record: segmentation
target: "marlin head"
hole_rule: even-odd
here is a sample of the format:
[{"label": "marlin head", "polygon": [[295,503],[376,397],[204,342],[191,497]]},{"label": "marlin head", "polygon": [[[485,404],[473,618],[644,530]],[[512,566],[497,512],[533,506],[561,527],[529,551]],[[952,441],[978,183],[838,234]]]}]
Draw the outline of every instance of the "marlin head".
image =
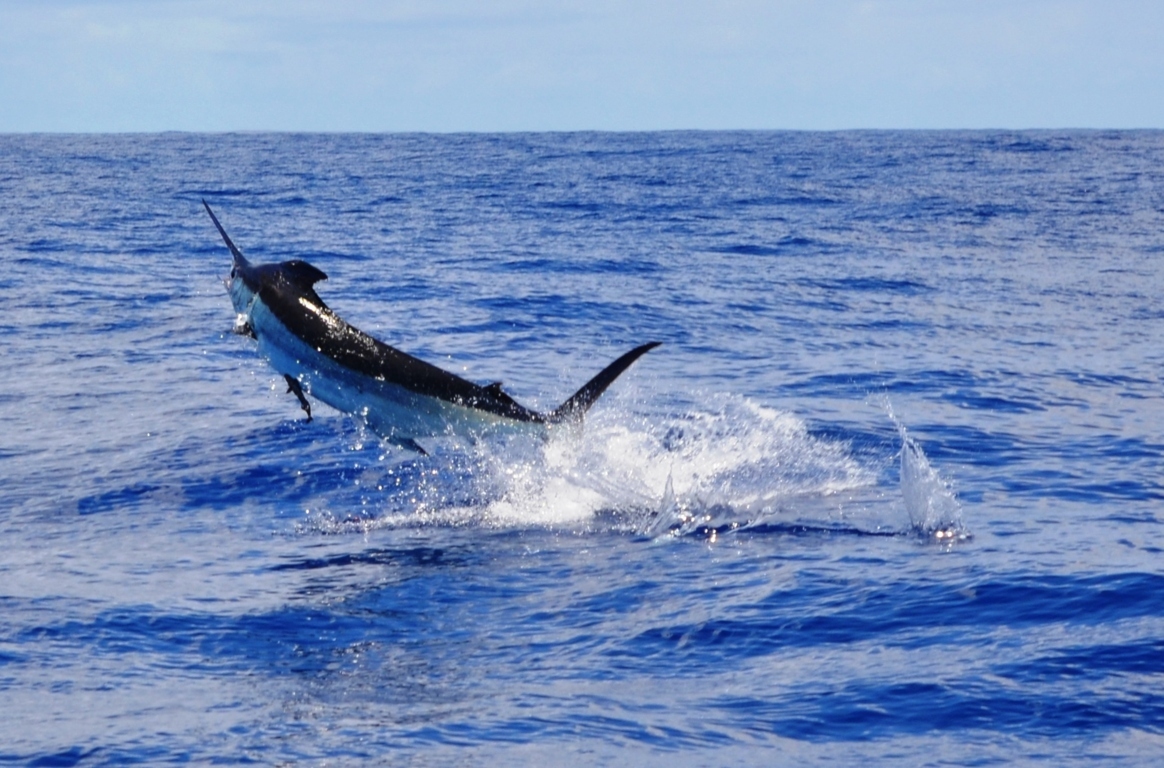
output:
[{"label": "marlin head", "polygon": [[252,265],[235,245],[204,198],[203,205],[232,255],[232,265],[230,276],[224,282],[235,309],[241,315],[245,315],[247,320],[255,300],[265,286],[278,285],[282,287],[289,285],[315,299],[317,304],[322,304],[310,288],[314,283],[327,278],[326,274],[306,262],[294,260],[277,264]]}]

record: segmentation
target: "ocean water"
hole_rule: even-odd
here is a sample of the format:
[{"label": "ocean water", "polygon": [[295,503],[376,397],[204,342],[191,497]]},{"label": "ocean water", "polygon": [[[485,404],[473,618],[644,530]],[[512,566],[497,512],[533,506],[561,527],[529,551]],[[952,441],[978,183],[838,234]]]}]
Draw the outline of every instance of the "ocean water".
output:
[{"label": "ocean water", "polygon": [[[148,764],[391,765],[937,765],[1158,765],[1164,758],[1164,443],[1163,354],[1164,132],[621,133],[617,134],[389,135],[0,135],[0,332],[5,370],[0,415],[0,764],[48,766]],[[306,259],[329,274],[319,293],[344,318],[391,344],[481,383],[500,380],[521,403],[549,410],[631,345],[660,340],[593,408],[582,431],[553,439],[431,440],[427,457],[384,444],[352,418],[318,403],[311,423],[234,323],[223,284],[230,258],[199,203],[205,197],[252,261]]]}]

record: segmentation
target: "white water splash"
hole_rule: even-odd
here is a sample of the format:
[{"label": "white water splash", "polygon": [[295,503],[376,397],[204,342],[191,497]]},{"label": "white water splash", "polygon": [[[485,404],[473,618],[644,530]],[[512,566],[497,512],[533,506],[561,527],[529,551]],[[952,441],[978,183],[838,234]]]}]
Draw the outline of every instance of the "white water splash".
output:
[{"label": "white water splash", "polygon": [[529,520],[550,510],[587,517],[611,511],[627,529],[654,537],[663,534],[682,535],[699,527],[744,524],[778,514],[782,503],[805,496],[823,497],[874,483],[874,476],[849,455],[846,445],[811,436],[803,419],[740,397],[724,396],[709,399],[714,409],[691,410],[679,416],[655,421],[628,418],[617,411],[608,411],[588,425],[583,436],[547,446],[545,463],[534,470],[535,482],[515,496],[526,508],[520,518]]},{"label": "white water splash", "polygon": [[782,515],[790,501],[826,497],[873,484],[875,476],[849,454],[846,444],[811,436],[805,422],[789,413],[766,407],[744,398],[720,397],[715,411],[693,411],[671,422],[644,454],[657,472],[650,483],[658,501],[636,522],[637,531],[650,536],[683,535],[702,527],[712,528],[747,524]]},{"label": "white water splash", "polygon": [[[576,434],[559,434],[549,441],[516,438],[460,447],[462,471],[458,476],[425,476],[407,489],[407,496],[391,496],[379,514],[339,522],[324,514],[316,515],[310,527],[324,529],[413,526],[417,524],[523,526],[588,529],[597,526],[652,536],[681,535],[703,527],[739,526],[785,514],[794,500],[819,499],[874,484],[876,475],[849,455],[846,444],[811,435],[803,419],[734,395],[711,398],[712,409],[691,410],[678,416],[649,418],[612,406],[594,414]],[[438,452],[426,462],[448,463],[449,455]],[[457,503],[456,497],[472,499],[471,504]]]},{"label": "white water splash", "polygon": [[897,418],[887,400],[885,406],[889,416],[897,428],[902,441],[900,483],[902,495],[912,528],[919,533],[941,541],[966,539],[969,535],[963,524],[961,507],[951,486],[931,464],[921,447],[909,436],[905,427]]}]

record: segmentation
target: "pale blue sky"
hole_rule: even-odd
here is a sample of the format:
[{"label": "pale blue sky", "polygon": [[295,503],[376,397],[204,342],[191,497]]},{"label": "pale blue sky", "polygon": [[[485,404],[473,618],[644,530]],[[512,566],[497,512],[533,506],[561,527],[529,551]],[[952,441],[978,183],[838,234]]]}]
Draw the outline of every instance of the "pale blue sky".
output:
[{"label": "pale blue sky", "polygon": [[1164,2],[1141,0],[766,0],[549,0],[387,0],[0,0],[0,131],[314,130],[404,131],[895,128],[1164,127]]}]

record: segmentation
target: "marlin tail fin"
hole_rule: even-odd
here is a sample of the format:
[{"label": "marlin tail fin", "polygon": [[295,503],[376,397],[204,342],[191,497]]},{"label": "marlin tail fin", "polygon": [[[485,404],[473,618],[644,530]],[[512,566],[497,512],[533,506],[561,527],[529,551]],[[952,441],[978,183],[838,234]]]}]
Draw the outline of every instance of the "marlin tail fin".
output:
[{"label": "marlin tail fin", "polygon": [[661,342],[650,342],[635,348],[621,356],[596,375],[560,406],[545,417],[550,424],[579,421],[591,406],[616,379],[642,355],[661,344]]}]

